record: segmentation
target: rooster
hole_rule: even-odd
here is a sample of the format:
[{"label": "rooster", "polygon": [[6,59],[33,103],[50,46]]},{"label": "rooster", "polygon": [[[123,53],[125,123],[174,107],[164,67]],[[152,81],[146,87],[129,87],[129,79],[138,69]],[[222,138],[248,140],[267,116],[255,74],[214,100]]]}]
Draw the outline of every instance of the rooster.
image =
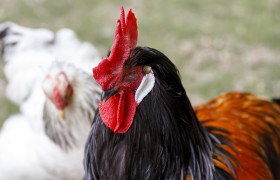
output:
[{"label": "rooster", "polygon": [[280,165],[280,107],[276,104],[247,93],[227,93],[203,105],[193,108],[182,85],[178,71],[174,64],[162,53],[152,48],[146,47],[137,47],[137,25],[135,16],[130,9],[126,17],[122,6],[120,18],[117,23],[113,46],[107,57],[102,60],[93,70],[93,76],[102,87],[102,93],[98,111],[93,122],[86,144],[84,162],[86,180],[97,179],[207,179],[279,179]]}]

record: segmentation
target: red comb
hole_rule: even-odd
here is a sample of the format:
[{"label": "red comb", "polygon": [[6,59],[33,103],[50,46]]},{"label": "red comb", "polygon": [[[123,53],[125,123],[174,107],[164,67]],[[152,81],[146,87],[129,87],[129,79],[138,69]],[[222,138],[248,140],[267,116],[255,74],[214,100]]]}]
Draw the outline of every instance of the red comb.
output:
[{"label": "red comb", "polygon": [[128,58],[131,50],[136,47],[137,41],[137,36],[138,36],[136,19],[134,14],[130,9],[125,20],[125,15],[123,7],[121,7],[121,13],[120,18],[117,22],[116,30],[114,38],[114,43],[109,57],[102,60],[97,67],[93,68],[93,75],[97,83],[101,85],[103,90],[107,90],[111,88],[114,82],[120,77],[117,75],[121,73],[122,67],[124,63]]}]

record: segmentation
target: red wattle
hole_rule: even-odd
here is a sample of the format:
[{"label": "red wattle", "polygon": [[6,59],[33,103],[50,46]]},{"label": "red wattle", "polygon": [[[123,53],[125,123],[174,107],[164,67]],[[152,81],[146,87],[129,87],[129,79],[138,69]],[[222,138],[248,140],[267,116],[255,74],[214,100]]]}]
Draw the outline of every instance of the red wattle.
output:
[{"label": "red wattle", "polygon": [[56,86],[54,89],[53,95],[54,93],[54,97],[53,102],[55,104],[56,108],[60,110],[64,108],[64,102],[62,97],[58,89],[57,88]]},{"label": "red wattle", "polygon": [[138,105],[134,98],[134,93],[132,92],[123,92],[123,91],[111,97],[102,105],[101,101],[100,100],[99,106],[99,110],[101,118],[106,126],[116,133],[126,133],[131,126],[132,125],[137,106]]}]

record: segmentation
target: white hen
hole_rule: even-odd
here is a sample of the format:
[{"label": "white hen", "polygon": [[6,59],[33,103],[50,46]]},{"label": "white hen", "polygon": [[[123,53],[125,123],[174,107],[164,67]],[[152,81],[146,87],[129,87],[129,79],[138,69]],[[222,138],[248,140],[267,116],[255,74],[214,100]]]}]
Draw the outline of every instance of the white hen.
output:
[{"label": "white hen", "polygon": [[[0,138],[0,179],[64,179],[82,179],[84,173],[82,164],[84,147],[85,141],[97,107],[100,95],[100,90],[93,78],[86,73],[72,65],[60,62],[61,63],[55,63],[49,68],[49,72],[46,77],[43,83],[43,88],[46,95],[43,111],[43,118],[40,119],[22,114],[11,116],[5,123],[1,131]],[[34,127],[33,122],[43,120],[43,126],[45,131],[40,131],[38,127]],[[61,109],[58,105],[60,102],[55,99],[59,96],[68,103],[63,104]],[[70,87],[71,91],[70,96],[66,91]],[[61,115],[60,111],[64,111],[64,116]],[[59,92],[54,90],[59,88]]]},{"label": "white hen", "polygon": [[[76,37],[74,32],[68,29],[64,29],[59,31],[55,34],[48,30],[42,29],[33,29],[22,27],[12,23],[0,24],[0,35],[2,39],[3,59],[5,64],[4,68],[4,72],[8,80],[7,93],[8,98],[20,105],[21,114],[11,116],[5,122],[0,132],[0,180],[5,179],[10,179],[14,180],[23,179],[50,179],[54,180],[67,179],[82,179],[84,174],[82,163],[84,147],[85,141],[95,112],[91,110],[97,108],[100,94],[100,88],[94,81],[91,74],[91,70],[100,60],[98,53],[92,45],[88,43],[81,43]],[[61,90],[57,93],[68,102],[59,109],[54,100],[57,95],[53,94],[55,87]],[[68,88],[63,88],[66,82],[73,90],[71,95],[64,97]],[[62,78],[58,75],[64,74]],[[64,115],[60,114],[64,111]]]}]

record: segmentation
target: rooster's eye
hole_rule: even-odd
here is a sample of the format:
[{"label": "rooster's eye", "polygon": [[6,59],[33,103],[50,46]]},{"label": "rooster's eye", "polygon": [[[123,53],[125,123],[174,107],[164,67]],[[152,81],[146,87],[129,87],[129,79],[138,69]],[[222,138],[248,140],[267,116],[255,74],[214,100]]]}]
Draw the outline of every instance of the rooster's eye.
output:
[{"label": "rooster's eye", "polygon": [[144,66],[142,70],[142,71],[144,75],[149,73],[151,71],[151,67],[149,66]]}]

